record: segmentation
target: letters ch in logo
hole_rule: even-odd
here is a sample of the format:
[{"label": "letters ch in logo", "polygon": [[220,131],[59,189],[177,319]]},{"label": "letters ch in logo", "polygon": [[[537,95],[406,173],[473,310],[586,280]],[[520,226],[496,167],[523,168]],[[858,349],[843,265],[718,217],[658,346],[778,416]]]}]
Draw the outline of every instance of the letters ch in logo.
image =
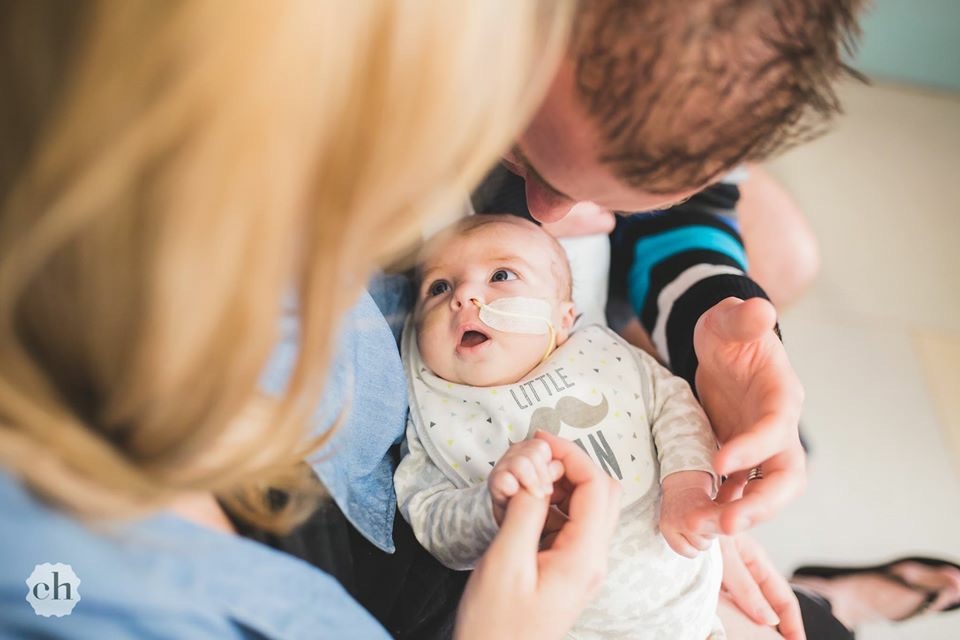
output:
[{"label": "letters ch in logo", "polygon": [[81,581],[69,564],[61,563],[44,563],[36,565],[34,570],[25,581],[28,588],[26,599],[37,615],[47,617],[53,616],[60,617],[70,614],[80,599],[79,586]]}]

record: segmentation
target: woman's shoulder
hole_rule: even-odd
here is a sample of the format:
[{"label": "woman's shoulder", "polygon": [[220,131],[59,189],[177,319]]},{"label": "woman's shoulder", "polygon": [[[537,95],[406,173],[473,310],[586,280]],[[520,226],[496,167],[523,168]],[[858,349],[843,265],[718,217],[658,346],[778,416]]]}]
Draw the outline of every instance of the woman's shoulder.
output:
[{"label": "woman's shoulder", "polygon": [[338,630],[373,638],[387,636],[374,620],[348,596],[332,577],[292,557],[252,541],[203,529],[173,516],[160,515],[131,524],[106,526],[81,522],[43,504],[12,477],[0,471],[0,509],[5,514],[0,536],[0,620],[18,636],[139,637],[152,634],[161,637],[316,637],[319,628],[339,638]]}]

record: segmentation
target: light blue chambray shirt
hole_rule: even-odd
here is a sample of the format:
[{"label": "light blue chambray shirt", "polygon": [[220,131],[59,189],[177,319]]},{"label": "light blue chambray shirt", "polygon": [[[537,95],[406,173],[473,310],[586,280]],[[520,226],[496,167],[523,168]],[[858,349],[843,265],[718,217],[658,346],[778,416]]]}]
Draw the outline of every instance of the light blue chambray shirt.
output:
[{"label": "light blue chambray shirt", "polygon": [[[387,634],[332,577],[295,558],[252,541],[207,530],[169,514],[161,514],[130,525],[108,528],[87,526],[39,502],[12,476],[0,473],[0,638],[388,638]],[[345,319],[329,389],[315,416],[316,430],[324,430],[347,402],[347,418],[333,437],[324,460],[314,466],[347,518],[373,543],[385,550],[393,550],[391,535],[396,502],[392,481],[393,466],[388,449],[402,437],[406,413],[406,387],[394,336],[411,299],[403,279],[375,279],[371,284],[372,297],[366,293]],[[80,598],[69,616],[41,618],[27,601],[27,579],[39,563],[69,563],[81,582],[75,586]],[[262,384],[269,392],[279,392],[287,380],[297,347],[297,323],[292,313],[284,317],[283,336],[263,376]]]}]

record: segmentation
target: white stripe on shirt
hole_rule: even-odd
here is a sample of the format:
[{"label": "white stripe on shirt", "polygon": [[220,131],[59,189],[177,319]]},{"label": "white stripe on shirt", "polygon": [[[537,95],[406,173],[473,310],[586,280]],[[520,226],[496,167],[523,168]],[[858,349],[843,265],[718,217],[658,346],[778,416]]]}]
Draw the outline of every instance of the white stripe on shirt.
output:
[{"label": "white stripe on shirt", "polygon": [[654,330],[651,337],[654,345],[665,362],[669,367],[669,354],[666,335],[667,323],[675,302],[695,284],[709,277],[726,274],[745,275],[742,269],[725,265],[697,264],[684,271],[660,291],[657,300],[658,315]]}]

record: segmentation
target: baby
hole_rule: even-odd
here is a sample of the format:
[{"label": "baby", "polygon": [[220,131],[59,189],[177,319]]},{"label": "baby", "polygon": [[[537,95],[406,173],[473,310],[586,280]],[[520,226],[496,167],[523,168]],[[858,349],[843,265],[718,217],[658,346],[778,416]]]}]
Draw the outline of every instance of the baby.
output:
[{"label": "baby", "polygon": [[[570,633],[575,638],[661,638],[673,640],[724,638],[716,613],[722,568],[712,526],[716,480],[710,463],[716,444],[709,424],[687,383],[604,327],[593,325],[572,331],[575,319],[569,264],[559,243],[533,223],[513,216],[481,215],[463,219],[428,242],[418,266],[419,293],[413,314],[404,331],[402,351],[410,382],[411,409],[402,461],[394,477],[400,509],[423,546],[452,569],[471,569],[494,538],[508,502],[521,488],[539,496],[553,494],[553,483],[562,472],[545,442],[531,437],[539,429],[573,441],[622,486],[622,510],[603,587]],[[555,506],[546,530],[563,513]]]}]

